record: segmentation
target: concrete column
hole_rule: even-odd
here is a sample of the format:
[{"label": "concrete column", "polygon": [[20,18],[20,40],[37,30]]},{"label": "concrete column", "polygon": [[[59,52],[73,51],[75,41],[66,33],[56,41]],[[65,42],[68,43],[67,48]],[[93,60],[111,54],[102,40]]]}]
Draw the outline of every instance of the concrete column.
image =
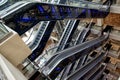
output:
[{"label": "concrete column", "polygon": [[[26,77],[2,55],[0,54],[0,68],[1,70],[0,71],[4,72],[2,73],[2,79],[4,77],[4,80],[27,80]],[[1,80],[1,79],[0,79]],[[3,80],[3,79],[2,80]]]},{"label": "concrete column", "polygon": [[13,35],[9,36],[2,41],[0,43],[0,53],[9,61],[15,66],[18,67],[16,66],[22,63],[22,60],[23,62],[25,58],[26,59],[32,52],[28,47],[23,41],[19,35],[17,34],[11,34]]}]

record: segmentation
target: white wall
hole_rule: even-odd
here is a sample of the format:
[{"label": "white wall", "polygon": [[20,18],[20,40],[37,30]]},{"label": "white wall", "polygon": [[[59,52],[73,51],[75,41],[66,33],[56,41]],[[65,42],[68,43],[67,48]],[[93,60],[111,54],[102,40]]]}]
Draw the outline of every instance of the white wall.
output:
[{"label": "white wall", "polygon": [[6,76],[8,80],[27,80],[23,74],[15,67],[3,56],[0,54],[0,66]]}]

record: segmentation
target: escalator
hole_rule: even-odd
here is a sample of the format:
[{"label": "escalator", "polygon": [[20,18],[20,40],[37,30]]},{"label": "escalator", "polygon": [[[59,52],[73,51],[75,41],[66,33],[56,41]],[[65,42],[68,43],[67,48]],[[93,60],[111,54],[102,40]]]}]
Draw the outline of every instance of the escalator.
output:
[{"label": "escalator", "polygon": [[[107,0],[104,4],[105,5],[91,2],[81,1],[80,0],[81,4],[85,4],[83,5],[75,6],[71,6],[59,4],[50,4],[46,3],[32,2],[27,2],[24,4],[18,6],[20,7],[18,7],[13,10],[9,10],[9,9],[4,12],[8,12],[5,14],[1,14],[0,17],[5,23],[6,25],[14,30],[20,35],[24,34],[27,31],[39,22],[42,21],[51,21],[56,20],[71,19],[76,18],[74,19],[83,18],[105,18],[109,13],[110,7],[112,3],[111,0]],[[88,6],[88,5],[92,5],[93,6]]]},{"label": "escalator", "polygon": [[[72,38],[70,42],[71,44],[69,44],[69,46],[74,46],[74,45],[77,45],[75,44],[77,42],[77,37],[78,37],[78,35],[81,33],[82,29],[81,30],[78,30],[78,27],[73,34]],[[81,23],[79,23],[80,25]],[[85,24],[84,26],[86,26]],[[79,27],[79,26],[78,26]]]},{"label": "escalator", "polygon": [[[77,28],[78,25],[80,21],[80,20],[75,20],[75,22],[71,20],[71,21],[68,21],[67,25],[66,26],[62,36],[58,45],[61,45],[57,48],[57,51],[64,50],[66,48],[70,47],[69,43],[68,45],[66,45],[67,43],[71,42],[71,39],[74,37],[76,38],[77,36],[76,36],[76,31],[77,33],[80,33],[80,31],[77,31],[76,27]],[[60,79],[60,77],[62,78],[65,77],[69,72],[68,71],[71,71],[69,69],[71,69],[71,67],[73,67],[74,65],[72,64],[70,65],[65,68],[64,71],[62,72],[63,74],[60,73],[58,76],[59,76],[59,79]],[[74,35],[70,33],[75,33]],[[71,24],[71,22],[75,24]],[[89,25],[89,27],[93,25]],[[82,34],[82,35],[86,35],[86,34]],[[50,60],[46,64],[49,63]],[[60,44],[61,42],[62,44]],[[88,25],[85,25],[88,26]],[[68,41],[70,41],[68,42]],[[60,76],[60,75],[62,75]],[[57,79],[57,80],[59,80]],[[71,26],[72,26],[72,27]],[[72,36],[72,37],[71,37]],[[76,36],[76,37],[75,37]],[[85,38],[85,37],[84,37]]]},{"label": "escalator", "polygon": [[[51,34],[50,33],[52,32],[55,25],[56,21],[52,21],[48,23],[48,27],[47,25],[45,32],[44,30],[44,34],[42,34],[42,37],[37,37],[42,39],[36,39],[36,43],[35,42],[34,40],[34,42],[35,44],[32,45],[34,45],[38,45],[34,47],[33,46],[31,46],[31,49],[33,47],[33,49],[35,50],[31,53],[33,54],[31,54],[27,57],[32,61],[33,61],[41,54],[44,49],[44,48],[46,45],[47,41],[49,38]],[[34,48],[36,47],[37,47],[38,48]],[[39,33],[38,35],[40,35]],[[46,25],[46,24],[45,23],[45,25]],[[38,43],[38,41],[39,41],[39,42]]]},{"label": "escalator", "polygon": [[[42,38],[42,37],[44,34],[47,28],[48,26],[49,28],[48,24],[49,26],[49,21],[43,21],[45,22],[41,22],[38,29],[37,34],[35,37],[36,38],[32,41],[33,42],[28,45],[31,50],[34,51],[38,46]],[[49,0],[45,1],[48,2],[48,1]]]},{"label": "escalator", "polygon": [[[84,13],[80,11],[85,9],[81,8],[81,7],[70,6],[62,5],[57,5],[53,4],[55,5],[44,3],[39,3],[37,2],[33,3],[27,2],[29,3],[25,3],[25,4],[20,6],[20,4],[18,8],[13,10],[14,11],[11,11],[7,10],[5,11],[9,13],[2,15],[2,14],[0,15],[1,19],[5,22],[6,26],[7,24],[10,28],[10,26],[17,32],[21,35],[22,34],[35,25],[41,20],[43,21],[44,20],[60,20],[58,19],[61,18],[61,19],[65,18],[63,19],[68,18],[78,18],[74,16],[77,15],[75,16],[81,15]],[[43,50],[38,51],[40,52],[37,51],[37,54],[31,54],[37,57],[39,53]],[[38,39],[33,43],[33,48],[36,44],[37,46]],[[75,11],[77,14],[73,13],[70,14],[71,9],[72,10],[75,10]],[[43,8],[48,7],[51,9],[48,9],[48,11],[47,11]],[[105,13],[109,13],[107,12],[108,8],[107,6],[107,10],[101,12]],[[54,19],[52,18],[51,19],[49,15],[48,17],[48,13],[50,13],[51,17],[53,17],[54,17]],[[91,10],[91,14],[94,9],[89,9]],[[110,4],[112,4],[109,1],[107,2]],[[101,16],[103,17],[107,16],[106,14],[105,16]],[[44,46],[40,45],[42,46],[42,50]],[[32,62],[35,58],[33,59],[32,57]],[[85,10],[86,14],[87,13],[86,11],[88,10]],[[56,17],[60,17],[58,18],[56,18]],[[21,9],[24,8],[23,10]],[[29,57],[31,60],[30,56]],[[37,13],[36,11],[37,9]],[[50,12],[48,12],[49,10]],[[73,12],[75,12],[73,11],[71,11]],[[99,13],[99,10],[98,11]]]},{"label": "escalator", "polygon": [[[74,45],[80,44],[84,42],[85,42],[85,41],[89,34],[90,33],[91,27],[95,25],[96,24],[91,21],[92,22],[88,24],[90,25],[85,26],[88,28],[84,28],[78,35],[76,42],[75,41]],[[82,57],[79,59],[78,60],[74,65],[73,70],[72,69],[71,73],[75,71],[77,67],[78,68],[80,64],[81,66],[82,60],[82,59],[85,57]]]},{"label": "escalator", "polygon": [[[29,45],[30,49],[33,51],[36,49],[40,42],[43,37],[43,36],[47,29],[48,26],[49,28],[49,23],[51,22],[45,21],[43,22],[42,22],[39,29],[38,30],[37,36],[36,37],[32,44]],[[53,26],[52,28],[54,28]]]},{"label": "escalator", "polygon": [[[78,33],[80,32],[78,31],[77,30],[76,28],[77,28],[80,21],[81,20],[77,20],[73,21],[74,20],[69,20],[67,23],[67,24],[63,33],[62,34],[62,35],[58,44],[60,46],[56,47],[54,48],[56,48],[55,53],[57,53],[57,52],[65,49],[66,48],[70,47],[71,46],[67,43],[70,43],[72,38],[74,38],[72,37],[77,35],[71,33],[76,33],[76,30],[77,32]],[[44,64],[48,64],[51,60],[53,58],[49,58],[51,59],[47,61],[48,62]],[[56,54],[51,57],[54,57],[56,55],[58,54]],[[74,23],[74,24],[73,25],[73,23]]]},{"label": "escalator", "polygon": [[62,27],[66,25],[61,24],[61,21],[57,21],[55,28],[56,26],[56,30],[58,34],[58,38],[59,40],[61,36],[63,31],[64,31],[64,27]]},{"label": "escalator", "polygon": [[62,75],[61,76],[60,80],[62,80],[66,77],[67,77],[73,64],[70,64],[66,66],[64,71]]},{"label": "escalator", "polygon": [[[84,56],[81,60],[81,64],[78,64],[80,65],[76,68],[78,68],[86,64],[89,58],[89,55]],[[108,28],[111,28],[110,26],[106,26],[106,28],[102,31],[108,30]],[[110,30],[111,29],[109,29],[109,30]]]},{"label": "escalator", "polygon": [[[69,43],[72,37],[71,36],[73,35],[72,32],[73,34],[78,25],[80,20],[74,20],[76,21],[72,20],[68,20],[66,23],[66,26],[63,32],[59,42],[58,44],[59,46],[54,48],[56,49],[54,51],[55,53],[68,47],[69,46],[65,44]],[[47,63],[44,64],[50,63],[48,62],[51,60],[48,60]],[[57,24],[57,26],[58,26],[58,25]],[[52,49],[53,49],[53,48],[52,47]]]},{"label": "escalator", "polygon": [[[43,47],[45,47],[45,45],[48,39],[53,28],[50,28],[54,26],[56,21],[53,20],[59,20],[75,18],[101,18],[101,17],[103,18],[107,16],[109,12],[109,8],[110,7],[111,3],[110,3],[109,7],[107,7],[105,7],[106,8],[105,11],[93,9],[89,9],[85,7],[85,10],[84,7],[78,7],[62,5],[56,5],[44,3],[31,3],[27,2],[29,3],[25,5],[20,7],[13,12],[8,12],[7,14],[1,15],[0,14],[0,18],[5,22],[5,24],[13,29],[21,35],[28,30],[38,23],[40,21],[46,21],[50,20],[51,21],[49,25],[51,25],[50,26],[43,36],[45,37],[41,39],[41,42],[39,42],[37,41],[40,39],[40,36],[38,33],[39,38],[36,38],[36,42],[35,40],[32,47],[31,45],[31,49],[34,49],[33,54],[30,55],[29,58],[32,62],[36,57],[38,57],[43,50]],[[85,51],[87,54],[90,50],[89,49],[87,53],[85,50],[87,50],[87,46],[91,47],[91,50],[94,47],[101,45],[101,42],[105,41],[108,38],[105,36],[103,36],[96,40],[97,43],[93,42],[94,44],[91,46],[88,45],[84,43],[83,48],[79,50],[82,50],[80,51],[77,49],[79,45],[74,48],[72,47],[70,51],[67,48],[67,51],[72,54],[67,54],[69,53],[67,52],[63,53],[66,54],[67,57],[71,57],[71,55],[80,56],[84,56],[82,55]],[[63,62],[66,60],[68,60],[68,63],[72,61],[71,60],[67,58],[62,55],[64,61]],[[72,51],[77,51],[82,52],[84,52],[80,55]],[[51,69],[52,71],[48,72],[48,76],[50,74],[50,78],[52,75],[50,73],[55,71],[53,70],[55,69]],[[57,68],[58,72],[58,73],[62,70],[60,69],[62,68]],[[38,46],[38,48],[35,49],[35,47],[37,44]],[[60,64],[57,64],[56,66],[52,65],[55,67]],[[60,57],[61,55],[57,55],[58,58],[58,56]],[[92,16],[87,16],[90,14]],[[58,52],[60,54],[64,54],[59,52]],[[59,63],[59,59],[55,61],[58,61]],[[39,45],[38,44],[38,42],[40,44],[42,45]],[[74,60],[74,57],[71,59]],[[105,8],[103,7],[99,9]],[[27,16],[27,17],[24,16],[28,15]],[[88,44],[90,44],[89,42]],[[62,52],[64,52],[63,50]],[[59,66],[61,67],[61,65]],[[54,77],[54,75],[52,76]],[[23,8],[25,9],[22,9]],[[83,49],[84,48],[86,49]]]},{"label": "escalator", "polygon": [[101,75],[105,69],[106,66],[101,66],[89,79],[87,80],[98,80],[98,77],[99,79]]},{"label": "escalator", "polygon": [[88,53],[94,49],[95,49],[103,44],[103,42],[107,40],[108,39],[108,35],[104,35],[102,36],[97,38],[91,41],[88,41],[86,42],[72,47],[64,50],[57,53],[59,55],[54,56],[50,62],[50,63],[47,64],[43,69],[42,73],[46,76],[48,76],[53,79],[54,78],[55,78],[64,67],[70,63],[72,62],[70,61],[75,61],[81,57],[88,54]]},{"label": "escalator", "polygon": [[99,63],[95,66],[83,76],[79,79],[82,80],[88,80],[100,67],[104,65],[101,65],[101,63]]},{"label": "escalator", "polygon": [[96,24],[92,22],[86,27],[88,28],[83,29],[81,33],[79,35],[77,39],[76,45],[77,44],[79,44],[83,43],[86,39],[86,38],[89,34],[91,29],[91,27],[95,25]]},{"label": "escalator", "polygon": [[66,26],[66,29],[65,29],[61,38],[58,44],[59,45],[57,49],[57,51],[63,50],[64,49],[68,47],[68,45],[65,45],[70,42],[71,38],[71,37],[73,34],[71,33],[75,33],[74,32],[77,27],[79,23],[79,20],[74,20],[76,21],[72,20],[69,20]]},{"label": "escalator", "polygon": [[[85,28],[80,32],[80,31],[78,31],[78,29],[76,29],[76,32],[74,34],[72,38],[76,40],[73,45],[81,44],[85,39],[88,35],[90,32],[91,27],[96,23],[93,23],[91,22],[90,24],[85,25],[85,27],[88,27],[88,28]],[[63,73],[63,76],[62,76],[61,80],[63,80],[67,75],[71,74],[72,72],[74,72],[79,62],[81,60],[79,59],[75,62],[70,65],[71,67],[69,68],[69,70],[65,69],[64,73]],[[70,46],[70,45],[69,45]],[[72,66],[71,65],[72,65]],[[69,66],[68,66],[69,67]]]},{"label": "escalator", "polygon": [[[84,66],[73,73],[64,80],[78,80],[90,70],[100,62],[101,62],[103,58],[105,55],[105,53],[101,53],[101,54],[89,63]],[[95,78],[95,80],[96,80],[96,79]]]},{"label": "escalator", "polygon": [[[60,80],[64,80],[66,76],[67,77],[68,75],[70,75],[75,72],[74,71],[76,71],[77,69],[81,68],[79,65],[80,65],[82,60],[81,58],[76,61],[75,63],[74,61],[71,63],[71,65],[67,65],[67,67],[72,67],[67,69],[65,68],[64,72],[61,79]],[[95,68],[91,71],[93,73],[93,71],[97,71],[95,69],[97,69],[95,65]],[[89,27],[90,27],[90,25],[93,26],[94,25],[94,23],[89,24]],[[91,73],[89,74],[88,71],[86,75],[88,76],[89,75],[90,76]],[[81,79],[80,80],[83,80],[83,78],[86,78],[85,76],[84,77],[81,77]],[[106,31],[111,29],[107,29],[107,27],[103,31],[106,30]],[[94,56],[95,57],[96,52],[93,52]],[[96,79],[93,79],[96,80]],[[89,32],[88,32],[89,33]],[[85,34],[86,35],[86,34]],[[84,37],[85,38],[85,37]],[[107,47],[107,46],[106,46]],[[93,58],[92,58],[93,59]],[[99,64],[99,63],[98,63]],[[68,70],[69,69],[69,70]],[[90,72],[90,71],[89,71]],[[88,77],[87,77],[88,78]],[[70,79],[71,80],[71,79]],[[73,79],[74,80],[74,79]],[[76,79],[75,80],[76,80]]]},{"label": "escalator", "polygon": [[[92,22],[90,23],[90,25],[88,26],[88,28],[83,30],[83,32],[87,38],[88,34],[89,34],[92,26],[94,26],[96,24]],[[77,67],[76,68],[80,68],[83,65],[86,59],[86,60],[88,55],[85,55],[84,57],[80,58],[79,62],[77,63]],[[79,37],[77,42],[80,43],[82,42],[85,41],[85,38],[82,39],[82,36]],[[86,32],[85,31],[86,30]],[[91,26],[90,25],[91,25]],[[83,36],[84,37],[84,36]]]},{"label": "escalator", "polygon": [[[36,37],[36,38],[30,46],[29,45],[30,49],[34,52],[28,57],[31,61],[34,61],[42,52],[43,51],[46,44],[50,36],[51,32],[52,32],[55,25],[56,21],[46,21],[42,22],[42,24],[40,26],[40,30],[39,28],[38,33]],[[56,4],[59,4],[60,0],[57,0]],[[53,1],[54,3],[54,0]],[[47,2],[48,2],[48,1],[47,0]],[[51,24],[52,24],[52,25],[51,26]]]},{"label": "escalator", "polygon": [[[86,64],[79,68],[74,72],[67,77],[66,79],[69,80],[97,80],[98,79],[105,68],[106,65],[105,64],[101,64],[101,62],[96,63],[98,62],[97,61],[93,62],[93,66],[91,62],[93,61],[96,59],[94,58],[93,57],[91,61],[90,59],[90,62],[86,63]],[[103,62],[102,58],[103,60],[105,55],[106,57],[106,53],[107,54],[109,50],[104,50],[106,51],[101,52],[103,51],[100,51],[100,55],[104,54],[103,58],[102,56],[101,58],[102,62]],[[108,46],[105,47],[108,48]],[[84,68],[87,67],[89,68]],[[95,52],[94,54],[96,54]],[[95,57],[95,55],[93,56]],[[102,66],[102,70],[101,68]],[[92,66],[89,66],[90,65]]]},{"label": "escalator", "polygon": [[[48,39],[49,39],[50,35],[53,30],[54,26],[56,22],[57,21],[43,21],[45,22],[41,22],[41,24],[37,33],[37,35],[32,44],[29,46],[30,48],[33,52],[28,58],[32,61],[34,61],[42,52],[46,44]],[[60,0],[57,0],[56,2],[53,0],[50,2],[58,4],[60,3]],[[32,78],[31,76],[29,80],[33,80],[35,77],[33,74]],[[42,42],[44,39],[44,45]],[[49,1],[50,0],[46,1],[49,2]],[[42,47],[39,46],[43,45],[42,46]],[[47,36],[46,34],[47,32]]]}]

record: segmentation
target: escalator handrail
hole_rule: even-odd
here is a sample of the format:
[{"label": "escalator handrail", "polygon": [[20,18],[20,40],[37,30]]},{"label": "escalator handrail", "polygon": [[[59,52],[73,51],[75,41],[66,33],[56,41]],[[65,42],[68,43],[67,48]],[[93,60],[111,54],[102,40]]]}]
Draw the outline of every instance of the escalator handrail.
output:
[{"label": "escalator handrail", "polygon": [[[30,46],[30,47],[33,46],[34,43],[36,38],[37,38],[37,35],[39,35],[39,31],[41,30],[41,25],[42,27],[45,21],[43,22],[42,22],[37,33],[36,37],[33,42]],[[39,44],[41,39],[40,39],[36,46],[32,48],[32,52],[33,51],[37,48]],[[48,20],[46,24],[48,25],[45,26],[45,30],[48,26],[49,22]],[[43,31],[42,35],[46,32],[44,31]],[[60,0],[56,3],[57,4],[58,4]],[[48,1],[47,0],[47,2],[48,2]],[[41,38],[42,38],[42,37],[41,36]]]},{"label": "escalator handrail", "polygon": [[[94,46],[102,42],[103,41],[107,39],[108,39],[108,34],[107,35],[104,35],[100,37],[90,41],[87,41],[88,42],[83,43],[64,50],[65,50],[58,52],[58,55],[53,58],[53,60],[51,60],[52,61],[43,68],[43,73],[44,73],[44,71],[46,71],[46,69],[47,69],[47,74],[49,74],[55,68],[55,66],[57,66],[62,61],[65,59],[76,54],[76,53],[82,52],[84,50],[92,47],[91,46]],[[45,69],[45,68],[47,68]],[[46,73],[46,72],[45,73]]]},{"label": "escalator handrail", "polygon": [[[75,8],[86,8],[86,9],[89,9],[89,7],[78,7],[78,6],[70,6],[70,5],[65,5],[65,4],[52,4],[52,3],[37,2],[36,0],[34,3],[33,1],[29,1],[19,6],[19,7],[16,7],[16,8],[8,12],[5,14],[0,16],[1,19],[2,19],[9,15],[17,11],[17,10],[19,10],[17,13],[21,11],[20,8],[27,6],[27,5],[32,6],[33,4],[35,4],[35,3],[46,4],[46,5],[59,5],[59,6],[66,6],[66,7],[75,7]],[[110,3],[108,4],[109,7],[108,8],[111,6],[111,0],[108,1]],[[106,8],[105,10],[107,10]],[[103,6],[103,5],[100,5]],[[84,1],[83,1],[84,2]],[[92,2],[93,3],[93,2]],[[99,4],[98,5],[99,5]],[[106,5],[107,6],[107,5]],[[91,8],[90,8],[91,9]],[[99,9],[98,9],[99,10]]]}]

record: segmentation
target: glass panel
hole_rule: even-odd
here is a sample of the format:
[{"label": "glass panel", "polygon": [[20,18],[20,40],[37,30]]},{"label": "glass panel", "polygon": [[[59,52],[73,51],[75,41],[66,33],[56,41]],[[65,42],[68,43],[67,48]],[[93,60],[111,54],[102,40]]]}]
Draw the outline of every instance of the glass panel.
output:
[{"label": "glass panel", "polygon": [[102,9],[103,10],[107,10],[108,6],[107,8],[107,5],[104,5],[103,7],[102,2],[96,3],[98,2],[94,2],[84,1],[76,1],[70,0],[68,1],[71,6],[77,6],[85,8],[94,9],[98,9],[96,10]]},{"label": "glass panel", "polygon": [[1,39],[6,35],[9,33],[9,32],[2,23],[1,25],[0,23],[0,39]]},{"label": "glass panel", "polygon": [[19,0],[0,0],[0,11],[8,7],[16,2],[21,1]]}]

